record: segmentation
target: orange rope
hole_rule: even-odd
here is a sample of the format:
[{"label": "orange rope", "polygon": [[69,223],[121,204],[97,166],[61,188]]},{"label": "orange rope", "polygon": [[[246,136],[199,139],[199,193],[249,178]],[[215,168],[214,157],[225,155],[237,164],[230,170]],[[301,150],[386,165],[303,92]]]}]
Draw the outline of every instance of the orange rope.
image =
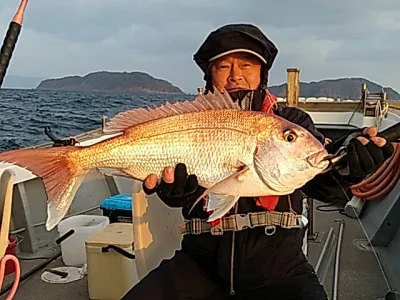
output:
[{"label": "orange rope", "polygon": [[5,299],[6,300],[12,300],[14,297],[16,293],[19,284],[20,276],[20,265],[19,260],[13,255],[7,254],[1,259],[0,270],[0,287],[2,286],[4,278],[5,270],[5,266],[8,260],[11,260],[15,265],[15,273],[14,282],[10,292],[9,293]]},{"label": "orange rope", "polygon": [[388,159],[385,162],[373,175],[367,178],[361,182],[350,187],[353,195],[361,199],[368,200],[373,200],[385,197],[393,188],[400,178],[400,143],[393,143],[394,148],[394,152],[392,156]]}]

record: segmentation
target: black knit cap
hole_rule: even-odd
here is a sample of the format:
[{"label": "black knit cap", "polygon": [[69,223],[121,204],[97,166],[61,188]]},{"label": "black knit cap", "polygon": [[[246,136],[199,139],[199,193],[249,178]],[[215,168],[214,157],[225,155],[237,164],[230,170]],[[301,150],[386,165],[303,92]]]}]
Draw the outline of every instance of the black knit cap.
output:
[{"label": "black knit cap", "polygon": [[262,84],[266,86],[268,79],[268,72],[272,66],[275,59],[278,53],[278,49],[276,47],[261,31],[258,27],[250,24],[230,24],[221,27],[210,33],[198,50],[194,55],[194,59],[197,65],[201,68],[204,73],[204,79],[208,82],[209,67],[210,59],[223,53],[229,53],[229,51],[240,49],[245,49],[254,52],[266,61],[263,68],[263,73]]}]

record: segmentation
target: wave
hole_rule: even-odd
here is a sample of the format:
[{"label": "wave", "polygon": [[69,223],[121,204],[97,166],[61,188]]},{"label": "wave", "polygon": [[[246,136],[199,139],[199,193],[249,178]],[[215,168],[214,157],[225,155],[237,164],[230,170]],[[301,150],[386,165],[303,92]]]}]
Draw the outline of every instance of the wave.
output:
[{"label": "wave", "polygon": [[4,151],[41,144],[51,140],[44,133],[44,127],[50,126],[53,133],[60,138],[64,138],[80,134],[84,132],[100,128],[102,115],[106,115],[108,119],[123,111],[137,107],[142,107],[158,105],[167,101],[180,101],[185,97],[181,95],[114,93],[86,92],[44,91],[40,90],[22,90],[2,89],[0,93],[0,151]]}]

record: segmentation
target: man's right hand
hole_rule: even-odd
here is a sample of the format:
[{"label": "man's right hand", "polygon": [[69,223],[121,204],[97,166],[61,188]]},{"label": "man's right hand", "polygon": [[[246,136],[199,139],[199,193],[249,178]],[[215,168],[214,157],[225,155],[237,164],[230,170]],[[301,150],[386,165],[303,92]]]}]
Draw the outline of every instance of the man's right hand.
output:
[{"label": "man's right hand", "polygon": [[159,185],[157,175],[153,174],[148,175],[144,181],[143,186],[144,192],[148,195],[155,193],[157,193],[158,197],[167,205],[171,207],[182,207],[184,216],[200,195],[206,190],[198,184],[197,176],[193,174],[188,175],[186,165],[181,163],[178,163],[175,168],[171,167],[166,167],[163,172]]}]

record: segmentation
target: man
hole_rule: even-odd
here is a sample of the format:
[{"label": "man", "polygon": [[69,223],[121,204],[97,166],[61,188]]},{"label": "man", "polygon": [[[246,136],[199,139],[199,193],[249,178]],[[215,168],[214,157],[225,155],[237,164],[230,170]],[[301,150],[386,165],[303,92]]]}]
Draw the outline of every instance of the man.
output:
[{"label": "man", "polygon": [[[327,300],[327,296],[312,267],[308,262],[302,250],[303,232],[299,226],[287,223],[288,228],[274,227],[272,231],[266,230],[268,225],[245,229],[237,228],[233,230],[221,227],[221,223],[212,224],[213,228],[222,228],[222,235],[211,231],[211,225],[204,225],[209,214],[203,210],[203,203],[199,203],[192,212],[188,213],[196,198],[205,190],[198,185],[195,173],[188,176],[185,165],[179,164],[175,167],[166,167],[159,186],[157,176],[151,173],[144,182],[144,189],[147,194],[155,193],[170,207],[182,207],[183,218],[190,220],[202,219],[202,226],[192,226],[199,223],[188,221],[182,243],[182,249],[171,259],[165,260],[126,295],[123,299],[179,300],[184,299],[255,299],[309,299]],[[279,115],[306,128],[323,143],[324,137],[316,129],[309,115],[296,108],[276,108],[273,104],[273,96],[267,91],[268,73],[278,52],[273,43],[257,28],[251,25],[238,24],[224,26],[209,35],[193,58],[203,71],[206,84],[206,92],[211,92],[215,89],[228,91],[235,101],[239,101],[243,109],[263,111]],[[275,211],[282,218],[284,212],[292,216],[301,215],[303,192],[311,197],[327,202],[346,199],[343,188],[361,180],[368,174],[376,170],[393,151],[390,144],[381,138],[360,137],[352,140],[348,147],[350,175],[342,176],[335,171],[318,176],[301,189],[288,196],[276,197],[241,198],[236,205],[227,215]],[[331,143],[332,151],[341,145]]]}]

